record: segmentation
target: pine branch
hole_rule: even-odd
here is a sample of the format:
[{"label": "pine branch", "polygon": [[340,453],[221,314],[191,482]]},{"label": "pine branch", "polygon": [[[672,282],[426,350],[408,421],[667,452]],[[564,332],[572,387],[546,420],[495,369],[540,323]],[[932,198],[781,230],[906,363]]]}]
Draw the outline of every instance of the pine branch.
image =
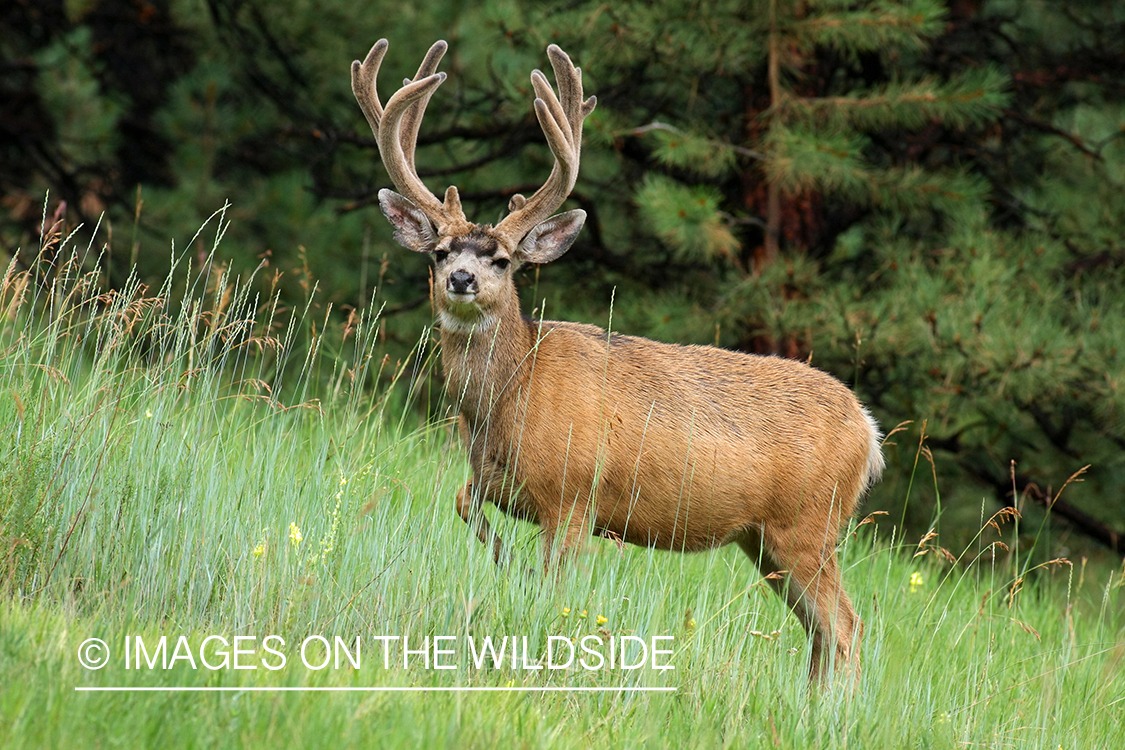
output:
[{"label": "pine branch", "polygon": [[[649,124],[614,133],[614,135],[627,135],[638,136],[653,132],[664,132],[675,135],[688,143],[689,147],[696,143],[703,144],[718,150],[728,151],[757,160],[763,161],[768,158],[764,153],[724,141],[702,137],[685,131],[669,124],[657,121],[653,121]],[[667,163],[673,166],[690,166],[685,164],[675,163],[670,159]],[[691,148],[690,152],[694,155],[698,153],[699,148]]]},{"label": "pine branch", "polygon": [[1104,161],[1104,157],[1096,151],[1088,147],[1080,137],[1054,126],[1049,123],[1038,120],[1010,109],[1003,110],[1004,116],[1045,132],[1062,137],[1073,145],[1083,153],[1100,161]]},{"label": "pine branch", "polygon": [[810,97],[789,99],[786,104],[798,116],[836,126],[846,124],[863,129],[887,127],[918,129],[936,120],[950,127],[963,127],[990,121],[996,118],[1010,97],[1006,94],[1007,77],[997,69],[989,67],[967,72],[944,83],[930,79],[906,83],[892,83],[880,88],[837,97]]},{"label": "pine branch", "polygon": [[884,209],[909,213],[924,209],[931,209],[952,215],[967,206],[976,205],[985,200],[989,190],[987,182],[978,176],[959,171],[948,172],[930,171],[915,167],[889,169],[879,173],[874,185],[874,201]]},{"label": "pine branch", "polygon": [[928,39],[939,35],[943,32],[946,10],[943,4],[929,0],[916,0],[916,2],[899,4],[877,3],[874,9],[856,10],[845,6],[836,11],[823,11],[809,17],[792,22],[792,29],[798,43],[805,47],[824,46],[851,53],[880,52],[890,47],[925,48]]},{"label": "pine branch", "polygon": [[809,190],[841,193],[849,199],[864,203],[871,199],[873,178],[860,155],[869,142],[861,135],[838,132],[821,133],[774,123],[766,139],[767,150],[771,157],[765,168],[770,182],[791,193]]},{"label": "pine branch", "polygon": [[733,260],[740,245],[719,212],[721,196],[712,189],[700,186],[687,186],[669,178],[650,173],[637,193],[636,200],[652,231],[665,242],[681,260],[711,262],[720,258]]}]

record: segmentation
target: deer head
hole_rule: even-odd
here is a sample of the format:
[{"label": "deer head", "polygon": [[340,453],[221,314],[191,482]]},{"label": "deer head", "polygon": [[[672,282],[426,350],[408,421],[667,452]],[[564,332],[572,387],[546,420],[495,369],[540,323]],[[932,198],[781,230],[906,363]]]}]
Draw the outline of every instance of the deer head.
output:
[{"label": "deer head", "polygon": [[413,162],[420,123],[430,98],[447,74],[435,72],[448,44],[440,40],[431,47],[415,75],[382,106],[376,90],[376,77],[389,43],[383,38],[372,47],[365,60],[352,63],[352,88],[376,138],[383,162],[397,191],[379,190],[380,207],[395,228],[394,239],[407,249],[432,255],[435,261],[434,298],[443,327],[448,330],[486,328],[497,319],[498,310],[515,298],[512,274],[523,263],[547,263],[561,256],[571,245],[585,222],[586,212],[577,209],[551,216],[566,200],[577,179],[583,122],[596,106],[595,96],[583,101],[581,72],[558,46],[546,48],[561,95],[557,97],[541,71],[533,71],[530,78],[536,94],[534,109],[556,161],[547,182],[528,199],[516,194],[509,202],[509,214],[496,226],[467,221],[455,185],[447,188],[442,202],[421,182]]}]

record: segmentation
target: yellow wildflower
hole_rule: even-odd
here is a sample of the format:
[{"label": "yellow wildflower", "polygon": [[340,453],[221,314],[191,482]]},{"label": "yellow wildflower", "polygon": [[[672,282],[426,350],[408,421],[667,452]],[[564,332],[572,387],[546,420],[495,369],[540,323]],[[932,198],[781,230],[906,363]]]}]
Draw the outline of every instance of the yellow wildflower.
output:
[{"label": "yellow wildflower", "polygon": [[583,609],[580,615],[580,618],[586,618],[588,613],[587,610]]},{"label": "yellow wildflower", "polygon": [[601,626],[605,624],[608,620],[604,615],[598,615],[596,619],[597,625]]},{"label": "yellow wildflower", "polygon": [[924,585],[924,580],[922,575],[917,572],[913,572],[909,580],[910,588],[912,593]]},{"label": "yellow wildflower", "polygon": [[303,538],[300,530],[298,526],[295,522],[291,522],[289,536],[292,543],[296,546],[301,542]]},{"label": "yellow wildflower", "polygon": [[260,543],[255,547],[253,548],[252,553],[255,558],[259,558],[264,554],[265,548],[264,543]]},{"label": "yellow wildflower", "polygon": [[564,618],[568,617],[571,611],[572,610],[568,607],[563,607],[562,611],[561,613]]}]

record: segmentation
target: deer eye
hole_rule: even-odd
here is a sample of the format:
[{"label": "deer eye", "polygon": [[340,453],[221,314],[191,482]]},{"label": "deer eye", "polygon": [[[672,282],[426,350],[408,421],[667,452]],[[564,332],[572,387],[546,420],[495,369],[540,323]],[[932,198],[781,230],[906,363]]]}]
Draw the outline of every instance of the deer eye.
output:
[{"label": "deer eye", "polygon": [[439,264],[445,261],[448,256],[448,251],[435,251],[434,256],[435,262]]},{"label": "deer eye", "polygon": [[510,260],[506,258],[498,258],[492,261],[492,265],[496,268],[502,271],[506,269],[510,266]]}]

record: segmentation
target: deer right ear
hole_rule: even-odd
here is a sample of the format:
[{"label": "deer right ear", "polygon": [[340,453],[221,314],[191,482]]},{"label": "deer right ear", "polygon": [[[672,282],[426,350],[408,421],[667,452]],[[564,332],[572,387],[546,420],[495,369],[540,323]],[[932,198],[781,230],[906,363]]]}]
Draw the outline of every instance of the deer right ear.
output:
[{"label": "deer right ear", "polygon": [[381,209],[395,229],[393,237],[403,247],[416,252],[432,252],[437,242],[436,231],[425,213],[407,198],[388,189],[381,189],[378,194]]}]

